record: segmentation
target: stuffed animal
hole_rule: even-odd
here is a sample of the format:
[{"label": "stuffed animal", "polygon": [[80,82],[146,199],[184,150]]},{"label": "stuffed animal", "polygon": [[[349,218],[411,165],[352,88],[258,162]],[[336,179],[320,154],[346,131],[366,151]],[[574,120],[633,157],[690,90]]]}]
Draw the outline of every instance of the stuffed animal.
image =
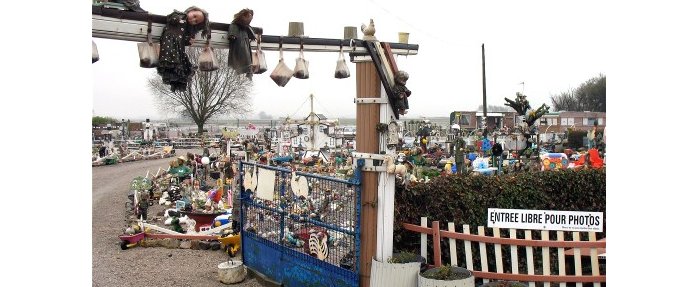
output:
[{"label": "stuffed animal", "polygon": [[405,183],[406,179],[407,170],[407,166],[405,164],[401,163],[399,163],[399,164],[395,166],[395,174],[401,179],[403,184]]},{"label": "stuffed animal", "polygon": [[389,155],[386,155],[385,158],[386,163],[387,167],[387,173],[390,174],[394,174],[396,171],[396,166],[395,166],[393,157]]}]

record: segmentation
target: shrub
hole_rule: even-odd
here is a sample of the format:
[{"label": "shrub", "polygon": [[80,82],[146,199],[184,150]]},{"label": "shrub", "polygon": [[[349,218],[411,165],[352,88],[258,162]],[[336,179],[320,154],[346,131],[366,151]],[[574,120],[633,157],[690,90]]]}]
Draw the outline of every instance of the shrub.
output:
[{"label": "shrub", "polygon": [[[406,187],[396,187],[395,202],[394,249],[399,250],[418,251],[420,242],[418,233],[404,230],[400,224],[404,223],[419,224],[421,217],[426,216],[430,222],[436,220],[441,223],[441,229],[445,229],[447,222],[454,222],[457,227],[468,223],[472,228],[476,226],[487,226],[487,208],[577,211],[606,212],[606,173],[604,169],[575,170],[543,171],[493,176],[471,176],[456,174],[437,177],[427,183],[412,183]],[[605,238],[606,216],[604,216],[604,232],[596,238]],[[442,247],[442,258],[446,258],[448,249]],[[473,254],[476,259],[480,252],[474,248]],[[508,236],[508,230],[502,230],[502,237]],[[459,257],[463,256],[462,251],[458,250]],[[488,259],[493,260],[495,256],[488,256]],[[448,244],[446,239],[441,245]]]}]

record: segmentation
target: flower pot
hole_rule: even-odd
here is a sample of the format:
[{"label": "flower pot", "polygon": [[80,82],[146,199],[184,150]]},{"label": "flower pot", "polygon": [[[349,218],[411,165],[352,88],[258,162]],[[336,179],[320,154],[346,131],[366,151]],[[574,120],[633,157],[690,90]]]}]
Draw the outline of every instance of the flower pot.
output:
[{"label": "flower pot", "polygon": [[221,283],[228,284],[233,284],[241,282],[246,278],[247,274],[246,268],[241,261],[229,261],[218,264],[218,279]]},{"label": "flower pot", "polygon": [[370,286],[384,286],[407,287],[416,287],[418,283],[417,279],[420,269],[420,262],[402,263],[398,263],[380,262],[372,259]]},{"label": "flower pot", "polygon": [[424,276],[429,276],[439,272],[440,267],[436,267],[429,269],[422,273],[418,277],[418,287],[451,287],[456,286],[471,287],[475,287],[474,278],[473,273],[465,268],[453,266],[449,268],[451,268],[452,276],[446,280],[429,278]]}]

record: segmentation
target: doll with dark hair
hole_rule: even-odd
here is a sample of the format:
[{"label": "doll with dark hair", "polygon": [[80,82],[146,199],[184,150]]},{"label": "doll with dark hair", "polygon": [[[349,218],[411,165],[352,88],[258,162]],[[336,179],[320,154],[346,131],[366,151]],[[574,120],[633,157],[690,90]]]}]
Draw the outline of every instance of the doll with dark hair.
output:
[{"label": "doll with dark hair", "polygon": [[409,78],[409,74],[404,71],[399,71],[395,76],[394,85],[392,89],[393,94],[392,97],[394,108],[396,108],[399,114],[402,115],[406,114],[407,110],[409,107],[408,100],[407,98],[411,95],[411,91],[405,87],[406,82]]},{"label": "doll with dark hair", "polygon": [[190,61],[188,56],[185,51],[185,46],[191,45],[197,33],[201,32],[201,37],[205,39],[210,39],[211,35],[208,13],[204,10],[195,6],[191,6],[182,12],[176,10],[167,16],[167,23],[160,39],[160,48],[159,61],[157,69],[158,73],[162,78],[164,83],[170,85],[172,91],[184,91],[195,72],[196,69]]},{"label": "doll with dark hair", "polygon": [[234,69],[239,74],[243,74],[250,78],[251,78],[253,73],[252,68],[252,54],[250,42],[256,38],[255,34],[250,25],[254,15],[253,9],[243,9],[234,15],[234,18],[229,27],[228,35],[229,41],[229,45],[228,66]]}]

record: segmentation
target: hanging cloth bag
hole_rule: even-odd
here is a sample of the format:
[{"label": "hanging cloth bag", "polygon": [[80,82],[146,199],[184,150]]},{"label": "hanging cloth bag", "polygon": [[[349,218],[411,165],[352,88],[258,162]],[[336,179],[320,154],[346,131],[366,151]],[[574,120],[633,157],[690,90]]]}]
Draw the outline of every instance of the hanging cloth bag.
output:
[{"label": "hanging cloth bag", "polygon": [[303,44],[301,39],[299,56],[296,60],[296,64],[294,70],[293,76],[300,79],[308,79],[309,77],[308,65],[308,61],[304,59],[303,48]]},{"label": "hanging cloth bag", "polygon": [[350,75],[350,73],[344,57],[343,48],[343,46],[340,40],[340,48],[339,57],[337,61],[334,77],[338,79],[348,78]]},{"label": "hanging cloth bag", "polygon": [[98,52],[97,47],[94,41],[92,41],[92,63],[94,63],[99,60],[99,56]]},{"label": "hanging cloth bag", "polygon": [[138,48],[139,55],[140,61],[140,67],[145,68],[154,68],[158,66],[159,53],[160,49],[160,44],[154,43],[152,41],[152,34],[151,36],[152,28],[151,29],[152,23],[150,18],[148,18],[147,41],[137,44]]},{"label": "hanging cloth bag", "polygon": [[214,71],[218,69],[219,67],[217,63],[214,55],[213,50],[210,46],[210,39],[208,39],[204,48],[203,52],[199,55],[198,62],[198,66],[200,71],[207,72]]},{"label": "hanging cloth bag", "polygon": [[257,35],[257,50],[253,53],[252,62],[252,70],[254,74],[261,74],[267,71],[267,66],[264,53],[261,49],[261,35]]},{"label": "hanging cloth bag", "polygon": [[281,41],[279,45],[280,56],[278,64],[272,72],[270,76],[275,83],[280,87],[284,87],[286,85],[293,75],[293,71],[284,63],[283,58],[282,45]]}]

